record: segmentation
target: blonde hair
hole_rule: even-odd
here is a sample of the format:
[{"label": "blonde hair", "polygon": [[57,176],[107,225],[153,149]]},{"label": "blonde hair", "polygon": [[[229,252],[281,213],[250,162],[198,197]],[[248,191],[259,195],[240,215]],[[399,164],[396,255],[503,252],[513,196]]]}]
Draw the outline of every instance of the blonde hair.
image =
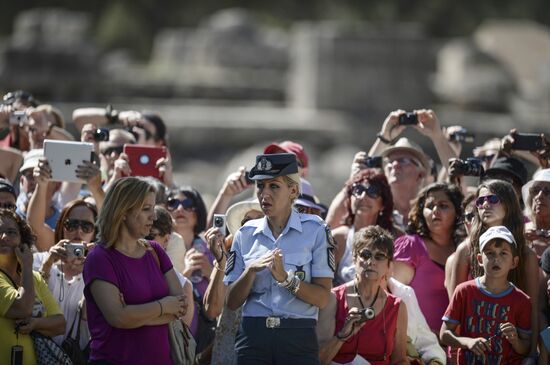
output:
[{"label": "blonde hair", "polygon": [[301,182],[300,175],[297,173],[292,173],[294,174],[284,175],[283,177],[288,187],[292,187],[294,186],[298,189],[297,195],[294,199],[294,200],[298,198],[298,197],[301,193]]},{"label": "blonde hair", "polygon": [[106,194],[103,205],[98,217],[97,222],[99,243],[107,247],[113,246],[118,241],[123,222],[123,217],[129,211],[141,208],[148,193],[152,192],[156,193],[155,187],[143,178],[137,177],[125,177],[115,181]]}]

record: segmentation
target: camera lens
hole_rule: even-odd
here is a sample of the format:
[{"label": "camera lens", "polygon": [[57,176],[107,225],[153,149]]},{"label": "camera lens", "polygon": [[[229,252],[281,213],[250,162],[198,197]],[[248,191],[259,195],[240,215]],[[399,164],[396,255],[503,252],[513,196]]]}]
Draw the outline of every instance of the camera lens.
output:
[{"label": "camera lens", "polygon": [[215,222],[215,226],[218,227],[222,227],[224,222],[223,223],[223,219],[219,217],[216,217]]}]

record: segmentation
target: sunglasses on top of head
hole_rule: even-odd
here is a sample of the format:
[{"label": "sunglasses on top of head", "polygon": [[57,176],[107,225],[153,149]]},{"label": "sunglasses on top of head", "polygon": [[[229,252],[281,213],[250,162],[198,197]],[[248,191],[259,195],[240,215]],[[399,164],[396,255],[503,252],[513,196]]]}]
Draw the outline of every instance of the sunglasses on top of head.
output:
[{"label": "sunglasses on top of head", "polygon": [[64,228],[68,231],[74,231],[78,229],[80,227],[83,232],[86,233],[92,233],[94,230],[94,223],[88,221],[69,218],[65,220],[63,224]]},{"label": "sunglasses on top of head", "polygon": [[494,205],[499,203],[500,202],[500,198],[496,195],[492,194],[490,195],[482,196],[478,197],[475,201],[475,204],[477,208],[481,208],[486,201],[490,203],[488,204]]},{"label": "sunglasses on top of head", "polygon": [[358,198],[362,196],[364,192],[365,194],[371,198],[375,199],[381,196],[381,192],[379,187],[375,185],[373,185],[365,186],[361,184],[354,184],[352,187],[352,195],[353,195]]},{"label": "sunglasses on top of head", "polygon": [[172,198],[167,201],[167,208],[169,211],[173,211],[177,209],[181,205],[185,210],[189,211],[193,211],[195,210],[195,206],[193,200],[189,198],[186,198],[182,200],[174,198]]}]

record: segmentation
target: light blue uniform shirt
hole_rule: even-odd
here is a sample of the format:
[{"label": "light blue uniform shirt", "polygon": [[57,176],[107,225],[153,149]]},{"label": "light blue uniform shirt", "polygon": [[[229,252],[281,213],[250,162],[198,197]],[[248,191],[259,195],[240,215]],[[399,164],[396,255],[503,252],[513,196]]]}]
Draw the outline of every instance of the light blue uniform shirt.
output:
[{"label": "light blue uniform shirt", "polygon": [[[268,252],[277,248],[282,249],[285,272],[291,269],[294,271],[301,270],[305,272],[305,281],[309,283],[313,277],[324,278],[333,278],[334,274],[329,265],[328,258],[328,244],[324,221],[316,215],[302,214],[292,210],[288,223],[278,238],[274,238],[267,222],[267,218],[248,221],[235,235],[233,242],[232,249],[235,253],[235,260],[234,267],[224,276],[224,281],[227,285],[237,280],[250,263],[264,255]],[[318,313],[318,308],[299,299],[284,288],[278,286],[270,271],[266,268],[256,274],[253,286],[243,308],[243,317],[262,317],[273,316],[285,318],[306,318],[317,319]]]}]

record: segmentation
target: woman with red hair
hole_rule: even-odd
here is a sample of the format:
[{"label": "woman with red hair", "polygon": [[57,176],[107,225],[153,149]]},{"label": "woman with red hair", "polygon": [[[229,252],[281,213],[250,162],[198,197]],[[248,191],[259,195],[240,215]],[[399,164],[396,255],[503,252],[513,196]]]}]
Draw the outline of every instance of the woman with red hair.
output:
[{"label": "woman with red hair", "polygon": [[390,187],[384,174],[380,173],[373,169],[364,169],[353,175],[345,184],[346,199],[344,203],[347,211],[342,225],[333,229],[332,233],[337,245],[336,259],[339,264],[336,279],[339,283],[344,283],[353,279],[355,272],[351,253],[354,233],[365,227],[377,225],[392,233],[395,238],[403,234],[393,223],[393,201]]}]

